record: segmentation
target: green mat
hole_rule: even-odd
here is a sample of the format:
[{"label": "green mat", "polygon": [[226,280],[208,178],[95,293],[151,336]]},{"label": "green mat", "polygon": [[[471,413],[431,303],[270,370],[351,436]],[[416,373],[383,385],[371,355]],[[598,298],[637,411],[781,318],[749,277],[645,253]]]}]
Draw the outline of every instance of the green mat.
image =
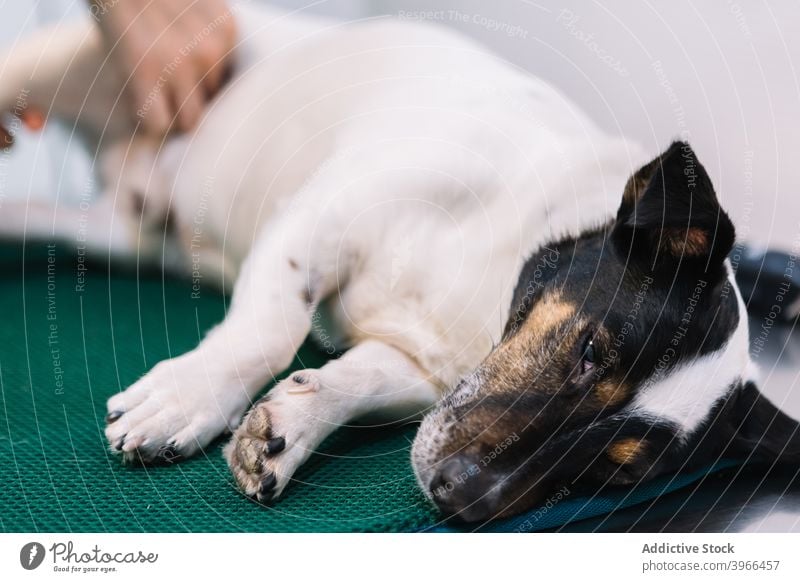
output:
[{"label": "green mat", "polygon": [[[5,247],[0,253],[3,274],[0,291],[3,316],[0,337],[0,531],[34,531],[160,531],[409,531],[434,523],[436,515],[414,483],[408,452],[417,426],[388,429],[353,429],[338,431],[296,476],[297,482],[276,506],[267,509],[245,498],[236,489],[220,451],[224,440],[209,449],[205,455],[173,466],[150,468],[122,466],[119,459],[108,452],[103,433],[106,398],[134,381],[161,359],[185,352],[195,346],[203,332],[224,316],[225,299],[206,289],[194,300],[190,281],[163,279],[159,273],[137,273],[92,263],[81,273],[79,259],[57,247],[30,246],[22,247]],[[325,357],[309,346],[299,353],[295,367],[317,367]]]},{"label": "green mat", "polygon": [[[150,468],[124,466],[108,451],[103,433],[106,398],[133,382],[160,360],[190,350],[208,328],[224,316],[225,298],[207,289],[194,299],[191,282],[95,263],[88,264],[57,246],[0,247],[2,322],[0,336],[0,531],[104,532],[329,531],[447,531],[416,485],[408,457],[416,425],[387,429],[346,429],[336,432],[297,474],[293,483],[274,507],[263,507],[238,493],[221,454],[222,440],[199,457],[173,466]],[[556,508],[540,508],[522,516],[492,524],[487,529],[497,531],[537,531],[645,501],[701,478],[707,471],[676,478],[666,477],[637,490],[621,489],[590,498],[574,495],[560,501]],[[311,346],[303,347],[293,368],[318,367],[326,358]]]}]

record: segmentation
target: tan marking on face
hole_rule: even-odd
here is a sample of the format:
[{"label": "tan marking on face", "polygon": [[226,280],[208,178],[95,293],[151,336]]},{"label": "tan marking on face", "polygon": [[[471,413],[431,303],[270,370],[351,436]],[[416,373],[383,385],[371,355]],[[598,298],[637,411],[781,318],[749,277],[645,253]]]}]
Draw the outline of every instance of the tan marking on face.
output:
[{"label": "tan marking on face", "polygon": [[520,331],[532,339],[542,339],[550,333],[574,317],[576,311],[574,305],[568,302],[561,300],[560,295],[554,294],[553,296],[543,298],[533,309]]},{"label": "tan marking on face", "polygon": [[645,447],[644,441],[636,438],[629,438],[617,442],[610,446],[606,453],[612,462],[622,465],[634,462],[642,453]]},{"label": "tan marking on face", "polygon": [[699,228],[690,228],[686,230],[679,228],[664,229],[664,235],[666,238],[666,242],[671,253],[677,256],[702,256],[708,253],[709,245],[708,233],[704,230]]},{"label": "tan marking on face", "polygon": [[[515,335],[498,346],[487,359],[484,366],[484,381],[482,388],[483,393],[515,391],[526,386],[540,390],[557,389],[563,379],[554,375],[566,366],[563,361],[567,356],[567,348],[570,344],[569,332],[572,327],[570,323],[575,316],[576,310],[572,304],[561,299],[560,293],[555,292],[544,297],[536,304]],[[535,382],[530,379],[536,377]]]},{"label": "tan marking on face", "polygon": [[628,396],[628,389],[625,385],[609,380],[603,380],[598,383],[595,388],[595,393],[598,399],[602,402],[604,406],[611,406],[619,404]]}]

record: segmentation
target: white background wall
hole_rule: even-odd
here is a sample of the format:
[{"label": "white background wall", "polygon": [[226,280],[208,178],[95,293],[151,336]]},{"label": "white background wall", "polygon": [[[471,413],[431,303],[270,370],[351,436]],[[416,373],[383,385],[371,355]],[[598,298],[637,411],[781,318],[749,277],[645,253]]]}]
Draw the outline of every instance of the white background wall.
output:
[{"label": "white background wall", "polygon": [[[380,0],[370,3],[373,12],[398,13],[402,11],[429,9],[453,10],[438,16],[442,23],[475,36],[521,67],[552,82],[592,115],[606,130],[636,137],[654,153],[686,130],[740,231],[747,238],[791,248],[800,233],[800,39],[795,26],[800,20],[800,4],[795,0],[762,1],[748,0],[589,1],[513,0]],[[486,18],[509,24],[507,30],[490,31]]]},{"label": "white background wall", "polygon": [[[354,19],[383,13],[408,18],[409,12],[424,10],[429,14],[414,15],[462,30],[494,48],[502,57],[555,84],[593,116],[606,130],[636,137],[655,153],[675,137],[687,134],[714,179],[717,190],[745,238],[790,248],[800,234],[800,57],[800,37],[791,25],[800,21],[800,4],[795,0],[758,1],[712,0],[626,1],[478,0],[336,0],[313,2],[275,0],[275,4]],[[53,167],[58,168],[63,158],[57,141],[44,150],[23,140],[10,159],[14,165],[4,185],[7,194],[27,189],[34,195],[52,195],[54,189],[66,189],[62,178],[53,181]],[[36,3],[6,1],[0,5],[0,43],[7,44],[43,20],[55,18],[65,10],[72,15],[86,13],[82,0],[43,0]]]}]

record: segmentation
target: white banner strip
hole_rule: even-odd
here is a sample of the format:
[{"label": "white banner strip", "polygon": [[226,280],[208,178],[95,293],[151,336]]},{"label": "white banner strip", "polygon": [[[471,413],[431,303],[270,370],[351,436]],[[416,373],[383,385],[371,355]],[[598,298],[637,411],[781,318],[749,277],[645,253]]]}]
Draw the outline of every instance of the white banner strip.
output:
[{"label": "white banner strip", "polygon": [[107,580],[122,581],[165,580],[183,582],[191,579],[237,582],[241,580],[303,580],[392,581],[415,582],[433,579],[456,580],[562,580],[584,575],[588,581],[613,576],[613,580],[800,580],[799,534],[432,534],[57,534],[0,534],[0,579],[10,581],[37,580]]}]

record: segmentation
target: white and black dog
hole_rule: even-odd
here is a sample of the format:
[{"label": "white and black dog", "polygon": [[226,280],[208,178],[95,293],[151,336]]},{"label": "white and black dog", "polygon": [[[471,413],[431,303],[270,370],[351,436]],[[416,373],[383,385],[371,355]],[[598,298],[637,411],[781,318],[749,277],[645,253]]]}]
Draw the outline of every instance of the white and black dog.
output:
[{"label": "white and black dog", "polygon": [[[79,227],[95,252],[157,264],[234,291],[228,315],[193,351],[163,362],[108,403],[106,438],[125,459],[146,462],[193,455],[229,429],[235,432],[224,453],[243,492],[265,502],[278,498],[304,460],[338,427],[366,417],[396,422],[425,416],[411,454],[419,484],[443,511],[471,521],[506,515],[531,507],[559,482],[629,483],[733,453],[798,462],[797,424],[759,395],[748,350],[747,314],[728,256],[735,243],[734,228],[689,144],[678,141],[650,163],[637,145],[606,135],[556,90],[492,56],[471,41],[441,28],[384,19],[352,24],[287,15],[260,7],[236,8],[240,34],[232,77],[194,132],[157,143],[140,135],[122,103],[126,83],[108,62],[98,33],[90,24],[50,31],[13,48],[3,59],[0,105],[9,112],[21,97],[80,129],[98,153],[104,192],[89,210],[6,203],[0,215],[4,235],[74,239]],[[320,368],[296,372],[254,403],[263,386],[287,368],[309,334],[346,353]]]}]

